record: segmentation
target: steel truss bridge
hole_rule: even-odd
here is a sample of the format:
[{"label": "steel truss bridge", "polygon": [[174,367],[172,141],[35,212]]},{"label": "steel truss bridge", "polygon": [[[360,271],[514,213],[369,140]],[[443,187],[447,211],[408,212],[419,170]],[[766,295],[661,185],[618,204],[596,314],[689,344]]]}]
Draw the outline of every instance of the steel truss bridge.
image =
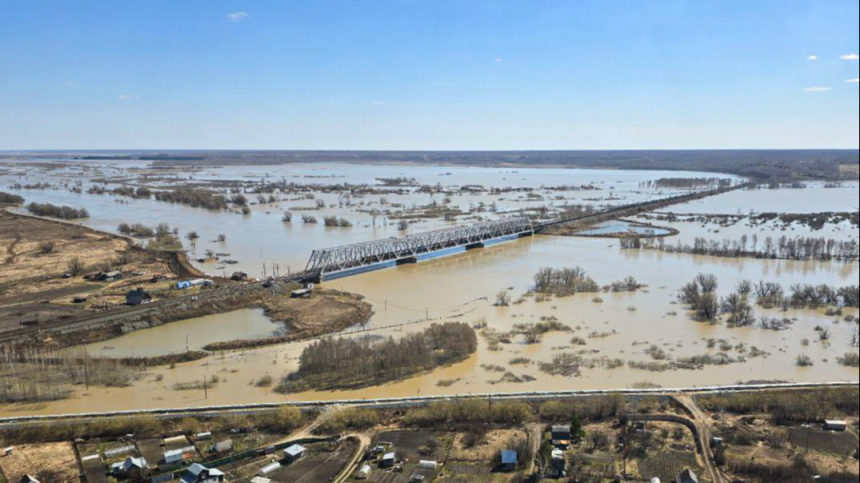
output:
[{"label": "steel truss bridge", "polygon": [[416,263],[423,257],[431,258],[435,254],[442,255],[448,252],[454,253],[471,249],[484,247],[487,243],[525,237],[534,235],[535,228],[529,218],[512,218],[412,235],[401,238],[394,238],[321,250],[314,250],[305,273],[314,275],[323,280],[326,274],[339,273],[360,272],[362,268],[368,267]]}]

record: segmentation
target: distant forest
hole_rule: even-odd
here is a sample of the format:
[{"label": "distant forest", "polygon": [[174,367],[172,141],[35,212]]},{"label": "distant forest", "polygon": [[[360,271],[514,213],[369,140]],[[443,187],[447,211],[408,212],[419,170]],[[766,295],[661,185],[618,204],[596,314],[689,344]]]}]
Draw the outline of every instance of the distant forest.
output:
[{"label": "distant forest", "polygon": [[[113,159],[133,159],[151,161],[157,168],[177,168],[243,165],[278,165],[296,163],[320,163],[331,162],[354,163],[406,163],[493,167],[542,166],[636,170],[694,171],[733,174],[764,182],[806,180],[835,180],[858,179],[857,165],[860,161],[860,150],[745,150],[689,151],[536,151],[484,152],[308,151],[217,151],[131,152],[117,153]],[[105,159],[105,153],[93,153],[85,159]]]},{"label": "distant forest", "polygon": [[788,180],[824,180],[857,179],[857,170],[845,170],[843,166],[860,164],[860,151],[853,150],[775,151],[559,151],[525,152],[331,152],[316,151],[296,152],[235,152],[181,153],[176,156],[204,158],[192,161],[168,159],[156,160],[155,167],[242,165],[274,165],[295,163],[350,162],[367,163],[376,162],[393,163],[447,164],[465,166],[556,166],[561,167],[715,172],[733,174],[763,181]]}]

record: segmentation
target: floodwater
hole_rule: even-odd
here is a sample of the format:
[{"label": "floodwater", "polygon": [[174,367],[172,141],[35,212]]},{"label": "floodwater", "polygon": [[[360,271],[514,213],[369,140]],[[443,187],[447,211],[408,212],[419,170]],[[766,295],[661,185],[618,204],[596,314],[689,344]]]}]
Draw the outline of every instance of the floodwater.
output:
[{"label": "floodwater", "polygon": [[[855,325],[817,311],[757,311],[757,315],[795,318],[792,329],[776,333],[755,328],[737,329],[695,322],[675,301],[679,288],[702,272],[715,274],[720,280],[720,295],[728,295],[740,280],[778,282],[787,288],[794,283],[856,285],[860,274],[859,264],[723,259],[646,251],[621,251],[615,239],[538,236],[442,259],[335,281],[324,286],[364,295],[374,307],[373,335],[397,337],[407,332],[424,330],[430,323],[448,321],[471,323],[485,319],[490,330],[507,333],[517,324],[538,322],[541,317],[555,317],[573,331],[547,334],[541,344],[527,345],[520,336],[493,352],[482,335],[477,354],[462,363],[389,385],[353,391],[280,395],[252,383],[265,375],[279,378],[297,369],[297,359],[305,345],[301,343],[214,355],[207,360],[154,370],[131,388],[80,390],[74,399],[41,405],[0,408],[0,414],[15,415],[273,402],[547,390],[626,388],[645,381],[667,387],[699,386],[757,380],[823,381],[857,380],[857,370],[841,367],[836,359],[851,350],[848,341]],[[352,230],[326,230],[320,227],[282,226],[279,212],[258,206],[250,217],[227,213],[216,213],[154,202],[133,202],[133,211],[111,198],[75,194],[71,204],[88,208],[94,217],[86,223],[110,228],[133,212],[132,221],[163,220],[186,229],[209,230],[203,240],[222,230],[228,234],[226,250],[248,267],[262,266],[274,252],[279,260],[302,260],[313,248],[397,235],[393,227],[356,225]],[[673,358],[718,354],[720,344],[709,350],[708,339],[722,340],[732,346],[728,354],[739,358],[738,346],[754,347],[769,354],[729,366],[710,366],[700,371],[652,372],[625,367],[584,369],[581,377],[552,377],[540,371],[539,364],[551,361],[556,354],[585,352],[582,357],[642,362],[652,361],[644,349],[656,344]],[[602,286],[632,275],[648,288],[631,294],[582,295],[539,303],[532,297],[510,307],[493,307],[496,292],[509,289],[515,300],[531,288],[533,274],[543,267],[559,268],[581,266]],[[226,321],[199,319],[193,332],[181,322],[98,344],[89,350],[119,357],[165,345],[167,353],[183,350],[187,332],[220,338],[248,338],[229,313]],[[655,192],[637,194],[639,182],[666,177],[666,173],[590,172],[557,169],[551,184],[588,184],[599,175],[606,180],[627,180],[618,197],[657,196]],[[363,179],[379,177],[375,170],[397,173],[455,172],[441,181],[447,185],[469,182],[472,171],[464,168],[462,181],[457,176],[458,168],[368,167]],[[201,380],[218,374],[220,383],[207,394],[172,390],[174,384]],[[503,374],[484,369],[491,365],[500,366],[520,377],[527,375],[536,379],[526,383],[498,382]],[[691,223],[677,223],[683,237],[704,236],[708,230]],[[816,326],[830,327],[834,337],[826,344],[818,341]],[[797,368],[794,359],[804,353],[815,361],[813,368]],[[24,192],[27,197],[68,197],[62,191]],[[564,193],[585,198],[608,196],[608,191]],[[542,170],[518,170],[519,177],[547,176]],[[809,190],[809,196],[828,198],[834,190]],[[511,366],[513,358],[528,358],[533,362],[524,366]],[[443,222],[430,220],[412,228],[418,231]],[[348,208],[333,210],[347,214],[371,222]],[[585,338],[586,346],[571,346],[572,337]],[[853,203],[834,211],[856,210],[857,187]],[[497,174],[501,181],[515,185],[510,174]],[[450,388],[437,385],[440,380],[458,380]],[[817,200],[806,204],[827,207],[831,200]],[[337,172],[336,166],[303,168]],[[845,227],[856,238],[857,228]],[[857,310],[847,310],[844,315],[857,315]],[[238,174],[249,168],[233,168]],[[466,195],[462,203],[473,203]]]},{"label": "floodwater", "polygon": [[263,309],[246,309],[227,313],[191,319],[130,333],[114,339],[84,346],[92,357],[155,357],[199,350],[212,343],[240,338],[252,340],[266,338],[270,336],[284,334],[286,330],[283,325],[274,323],[264,315]]},{"label": "floodwater", "polygon": [[608,221],[594,226],[593,229],[582,231],[577,234],[581,236],[614,236],[632,234],[636,234],[646,236],[665,236],[671,234],[670,230],[656,227],[644,226],[640,226],[623,221]]}]

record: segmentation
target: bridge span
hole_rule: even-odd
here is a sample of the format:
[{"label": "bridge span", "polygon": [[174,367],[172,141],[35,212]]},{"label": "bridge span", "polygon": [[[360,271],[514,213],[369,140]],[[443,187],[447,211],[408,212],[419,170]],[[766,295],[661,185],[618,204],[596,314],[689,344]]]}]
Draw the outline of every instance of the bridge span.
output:
[{"label": "bridge span", "polygon": [[463,253],[467,251],[535,235],[535,228],[529,218],[512,218],[416,234],[400,238],[392,238],[364,243],[314,251],[307,266],[305,274],[314,274],[319,281],[327,281],[405,264],[411,264],[426,260]]}]

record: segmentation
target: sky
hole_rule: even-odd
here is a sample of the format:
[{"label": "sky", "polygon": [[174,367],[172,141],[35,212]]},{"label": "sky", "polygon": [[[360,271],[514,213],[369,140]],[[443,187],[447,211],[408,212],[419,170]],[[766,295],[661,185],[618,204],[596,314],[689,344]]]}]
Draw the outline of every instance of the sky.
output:
[{"label": "sky", "polygon": [[746,149],[859,148],[858,85],[860,3],[855,0],[40,0],[4,0],[0,24],[0,150],[164,149],[455,150]]}]

